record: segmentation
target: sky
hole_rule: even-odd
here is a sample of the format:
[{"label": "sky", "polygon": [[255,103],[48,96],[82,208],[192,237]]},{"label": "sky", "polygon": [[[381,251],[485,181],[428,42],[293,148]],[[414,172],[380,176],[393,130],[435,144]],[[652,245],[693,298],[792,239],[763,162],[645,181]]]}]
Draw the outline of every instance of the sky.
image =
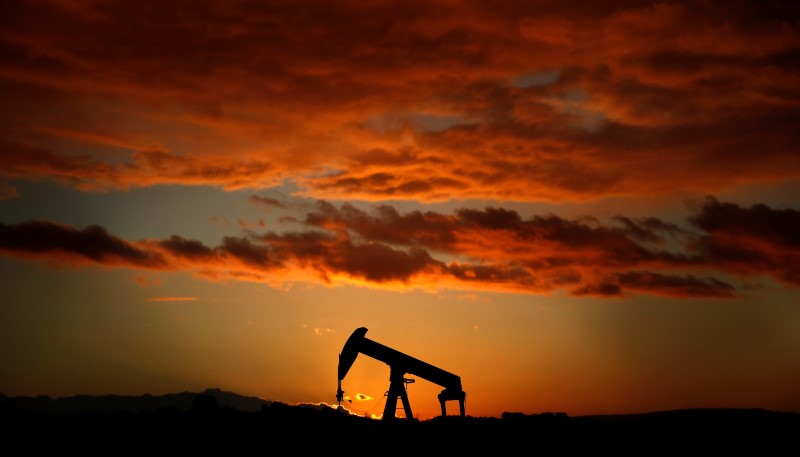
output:
[{"label": "sky", "polygon": [[[800,412],[800,52],[800,7],[788,1],[399,1],[179,1],[7,0],[0,10],[0,394],[15,395],[158,394],[218,388],[275,401],[336,404],[338,354],[355,328],[367,327],[366,337],[461,377],[468,416],[498,417],[504,412],[564,412],[572,416],[713,407],[758,408]],[[341,384],[355,414],[381,416],[389,383],[388,365],[361,354]],[[437,384],[418,377],[407,389],[413,416],[423,420],[440,415]]]}]

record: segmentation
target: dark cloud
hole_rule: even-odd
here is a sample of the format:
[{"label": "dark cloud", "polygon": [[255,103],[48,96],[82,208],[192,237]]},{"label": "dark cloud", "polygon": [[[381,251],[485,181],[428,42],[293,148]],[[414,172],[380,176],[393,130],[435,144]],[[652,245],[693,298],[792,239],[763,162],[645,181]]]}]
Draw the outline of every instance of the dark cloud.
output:
[{"label": "dark cloud", "polygon": [[626,291],[635,292],[654,293],[682,298],[691,297],[729,298],[735,297],[735,288],[731,285],[714,277],[700,278],[690,275],[673,275],[644,271],[630,271],[616,274],[599,282],[584,285],[571,291],[572,295],[621,296]]},{"label": "dark cloud", "polygon": [[710,264],[733,271],[741,275],[755,276],[761,274],[769,274],[786,283],[800,285],[800,212],[793,209],[774,209],[761,203],[745,208],[733,203],[722,203],[709,196],[697,213],[688,219],[706,233],[693,240],[689,247],[696,252]]},{"label": "dark cloud", "polygon": [[429,268],[437,268],[441,266],[441,262],[436,261],[423,249],[412,249],[408,251],[398,250],[379,243],[371,243],[356,245],[347,243],[338,247],[329,262],[330,267],[335,271],[341,272],[373,282],[397,281],[408,282],[411,278]]},{"label": "dark cloud", "polygon": [[[466,209],[458,210],[455,215],[414,211],[402,215],[388,205],[377,206],[370,212],[345,204],[338,208],[326,202],[319,202],[317,210],[307,214],[304,224],[345,234],[350,234],[368,242],[382,242],[465,256],[481,263],[455,267],[450,272],[461,278],[467,278],[467,271],[475,278],[507,278],[512,276],[519,279],[519,284],[533,284],[523,276],[538,278],[538,286],[563,284],[562,278],[574,277],[575,271],[563,271],[568,268],[591,269],[628,269],[632,266],[660,269],[708,269],[748,276],[768,273],[782,280],[789,278],[794,256],[779,251],[767,253],[726,243],[719,233],[702,231],[694,232],[673,223],[654,218],[632,219],[620,215],[612,219],[622,226],[604,225],[592,220],[567,220],[554,215],[522,218],[515,211],[489,207],[484,210]],[[642,278],[650,279],[654,290],[657,284],[674,294],[679,290],[705,295],[725,296],[727,289],[707,280],[693,281],[688,275],[682,285],[677,280],[678,276],[663,276],[635,277],[630,275],[617,278],[617,287],[648,290]],[[770,237],[785,248],[791,248],[793,239],[784,237]],[[763,223],[787,225],[788,221],[779,222],[766,218]],[[588,281],[595,273],[585,271],[581,276]],[[706,219],[707,208],[693,218]],[[616,288],[606,287],[598,290],[608,294]],[[499,269],[498,261],[509,262]]]},{"label": "dark cloud", "polygon": [[433,196],[437,199],[443,199],[447,192],[464,189],[469,185],[461,180],[445,176],[435,176],[412,174],[399,176],[393,173],[381,172],[362,176],[352,176],[329,178],[316,180],[314,185],[321,189],[326,189],[334,192],[364,197],[369,199],[380,198],[390,198],[396,196],[404,198],[412,198],[416,196]]},{"label": "dark cloud", "polygon": [[573,295],[619,296],[640,293],[685,297],[733,298],[737,288],[721,275],[732,275],[740,278],[742,288],[765,275],[790,285],[800,285],[800,252],[797,235],[798,212],[792,209],[773,209],[765,205],[743,207],[709,198],[688,218],[694,230],[655,218],[634,219],[619,215],[608,224],[589,218],[571,220],[552,215],[523,218],[515,211],[502,208],[460,209],[453,214],[413,211],[403,214],[390,205],[380,205],[368,210],[318,201],[304,219],[295,220],[305,228],[299,231],[255,233],[225,237],[216,248],[175,235],[165,240],[125,241],[94,225],[82,230],[42,221],[0,226],[0,249],[11,255],[61,261],[159,269],[194,269],[204,277],[262,281],[269,278],[302,274],[328,283],[345,279],[375,284],[397,283],[413,287],[457,287],[543,293],[565,288]]},{"label": "dark cloud", "polygon": [[699,213],[688,218],[692,223],[706,232],[719,238],[726,237],[741,239],[749,239],[792,251],[800,250],[800,211],[789,208],[785,209],[774,209],[764,204],[756,204],[747,209],[735,203],[719,202],[716,198],[708,197],[702,206]]},{"label": "dark cloud", "polygon": [[7,141],[0,139],[0,167],[3,175],[14,178],[21,178],[38,175],[50,176],[59,181],[84,186],[89,186],[99,180],[106,180],[117,181],[117,172],[114,167],[104,162],[96,160],[87,155],[66,157],[50,150]]},{"label": "dark cloud", "polygon": [[149,268],[157,268],[166,266],[166,260],[158,254],[109,234],[103,227],[92,225],[81,230],[73,227],[56,224],[42,220],[35,220],[17,224],[0,224],[0,249],[17,255],[35,257],[44,259],[92,262],[103,264],[120,264]]},{"label": "dark cloud", "polygon": [[665,242],[664,235],[679,236],[686,233],[683,229],[672,223],[655,218],[633,219],[623,216],[616,216],[612,218],[623,225],[623,230],[627,236],[639,242],[661,244]]},{"label": "dark cloud", "polygon": [[505,229],[518,230],[522,224],[522,220],[518,213],[512,210],[506,210],[502,208],[487,207],[484,211],[477,210],[463,209],[457,211],[457,215],[462,223],[466,225],[473,225],[484,228],[493,229]]},{"label": "dark cloud", "polygon": [[512,289],[523,289],[538,290],[542,287],[534,276],[527,270],[520,266],[510,265],[481,265],[459,264],[455,263],[448,266],[447,271],[458,279],[467,283],[483,283],[502,287],[506,286]]},{"label": "dark cloud", "polygon": [[310,198],[448,200],[452,198],[493,198],[499,200],[573,201],[624,195],[655,195],[675,191],[711,193],[736,184],[797,179],[800,167],[796,78],[800,48],[797,7],[790,2],[692,2],[606,1],[580,5],[549,1],[510,1],[500,5],[469,2],[246,2],[225,3],[197,0],[190,7],[166,6],[157,1],[73,3],[47,0],[35,3],[10,1],[3,4],[0,128],[0,177],[19,179],[56,179],[90,191],[165,184],[212,185],[227,189],[264,188],[292,181]]},{"label": "dark cloud", "polygon": [[306,232],[292,232],[283,234],[279,234],[270,232],[261,236],[259,242],[272,247],[276,256],[280,256],[282,260],[292,257],[303,260],[304,264],[315,260],[326,263],[328,262],[327,257],[331,254],[332,248],[336,246],[337,242],[341,239],[327,233],[314,231],[308,231]]},{"label": "dark cloud", "polygon": [[231,255],[249,265],[260,268],[270,268],[276,265],[276,261],[271,254],[269,247],[250,240],[248,238],[236,237],[224,237],[223,242],[220,248]]},{"label": "dark cloud", "polygon": [[[0,158],[1,174],[13,178],[25,178],[33,176],[46,176],[57,181],[73,185],[83,190],[103,190],[147,186],[166,183],[196,184],[215,184],[235,189],[250,183],[254,179],[268,179],[272,172],[271,165],[257,158],[240,160],[235,158],[176,154],[164,150],[146,149],[133,152],[129,162],[112,164],[89,154],[75,155],[63,155],[49,149],[0,140]],[[70,134],[94,144],[114,143],[113,140],[89,134]]]},{"label": "dark cloud", "polygon": [[176,256],[184,257],[188,259],[200,259],[213,257],[214,251],[199,241],[186,239],[177,235],[173,235],[168,239],[157,242],[163,247]]},{"label": "dark cloud", "polygon": [[[612,219],[622,226],[617,227],[590,220],[567,220],[553,215],[522,218],[512,210],[489,207],[484,210],[461,209],[453,216],[431,212],[399,214],[393,207],[382,205],[369,212],[345,204],[339,208],[321,201],[317,211],[308,214],[304,222],[309,225],[355,235],[366,241],[388,242],[403,246],[415,246],[463,256],[477,263],[451,264],[447,271],[460,280],[514,285],[523,289],[541,290],[584,282],[572,291],[576,294],[621,295],[625,290],[679,296],[729,297],[734,295],[734,286],[709,274],[704,277],[659,272],[646,270],[697,270],[734,274],[745,277],[767,274],[786,282],[796,281],[797,259],[793,227],[797,213],[793,210],[774,210],[758,204],[744,214],[736,205],[728,205],[728,216],[720,215],[720,204],[712,199],[689,220],[702,230],[697,232],[657,218],[632,219],[621,215]],[[726,242],[732,235],[744,232],[756,238],[767,236],[776,249],[765,252]],[[620,270],[605,279],[597,271]],[[762,225],[770,230],[758,230]]]},{"label": "dark cloud", "polygon": [[387,205],[380,205],[371,213],[359,209],[350,204],[343,204],[339,209],[327,202],[317,202],[317,211],[308,213],[304,221],[307,225],[323,228],[339,227],[344,228],[367,240],[411,246],[423,246],[433,249],[450,249],[456,240],[455,233],[458,227],[457,221],[451,216],[430,212],[412,211],[401,215],[394,207]]},{"label": "dark cloud", "polygon": [[276,199],[269,197],[255,195],[251,195],[248,199],[248,201],[261,205],[268,208],[274,207],[277,208],[286,208],[285,204]]},{"label": "dark cloud", "polygon": [[734,287],[729,284],[714,277],[698,278],[692,275],[668,275],[644,271],[630,271],[617,275],[617,279],[622,288],[637,291],[657,291],[663,294],[684,297],[720,297],[729,298],[734,296]]},{"label": "dark cloud", "polygon": [[587,284],[571,291],[571,294],[577,296],[585,296],[589,295],[611,297],[622,296],[623,290],[618,282],[601,281],[601,282]]},{"label": "dark cloud", "polygon": [[281,234],[270,233],[261,237],[262,241],[269,245],[278,257],[287,261],[292,260],[305,267],[316,271],[326,278],[333,274],[342,274],[378,283],[389,281],[407,282],[415,275],[429,269],[439,269],[443,264],[433,259],[424,249],[412,248],[406,250],[393,248],[385,244],[374,242],[355,243],[346,237],[338,237],[319,232],[302,232]]}]

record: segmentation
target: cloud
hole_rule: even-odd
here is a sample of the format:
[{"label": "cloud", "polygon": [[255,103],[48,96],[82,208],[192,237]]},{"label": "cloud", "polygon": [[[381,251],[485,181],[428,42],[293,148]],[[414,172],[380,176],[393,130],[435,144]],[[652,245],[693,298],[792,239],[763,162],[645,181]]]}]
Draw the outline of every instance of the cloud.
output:
[{"label": "cloud", "polygon": [[[407,283],[415,276],[424,272],[438,269],[441,264],[431,257],[428,252],[420,248],[398,249],[379,242],[353,242],[346,236],[339,236],[318,232],[299,232],[282,234],[268,233],[259,238],[259,244],[239,238],[234,240],[249,248],[246,250],[232,251],[228,245],[226,249],[233,254],[247,258],[253,256],[259,260],[267,257],[267,251],[273,254],[276,263],[284,265],[288,262],[293,262],[305,269],[314,271],[327,282],[340,275],[344,275],[372,283],[388,283],[392,282]],[[235,239],[226,238],[229,243]]]},{"label": "cloud", "polygon": [[157,277],[150,277],[143,275],[138,275],[134,277],[134,281],[140,286],[146,288],[152,286],[156,286],[161,284],[161,280]]},{"label": "cloud", "polygon": [[76,156],[64,156],[50,149],[0,141],[0,164],[6,177],[20,179],[35,177],[48,177],[59,182],[73,185],[81,190],[96,191],[151,186],[159,184],[214,185],[232,190],[253,186],[277,184],[269,163],[257,158],[242,159],[211,155],[180,155],[161,149],[141,150],[133,153],[128,162],[111,163],[87,154]]},{"label": "cloud", "polygon": [[108,163],[93,159],[88,156],[65,156],[44,148],[0,140],[0,164],[3,170],[3,175],[10,178],[41,177],[50,177],[58,181],[77,185],[82,188],[91,187],[95,181],[118,181],[117,173],[114,167]]},{"label": "cloud", "polygon": [[214,253],[212,249],[205,246],[199,241],[186,239],[177,235],[173,235],[168,239],[157,242],[159,245],[164,248],[175,256],[185,258],[191,260],[196,260],[207,259],[213,257]]},{"label": "cloud", "polygon": [[227,236],[215,247],[175,235],[163,240],[123,240],[94,225],[83,229],[41,221],[0,225],[0,251],[10,256],[41,259],[53,264],[96,265],[157,270],[192,271],[205,279],[255,281],[276,285],[287,282],[308,281],[331,285],[349,283],[378,287],[512,291],[523,293],[550,293],[562,289],[574,295],[621,296],[645,293],[678,297],[732,298],[739,292],[726,276],[739,277],[744,291],[750,279],[767,276],[790,286],[800,285],[800,241],[797,237],[800,213],[792,209],[774,209],[760,203],[748,208],[710,198],[695,204],[685,227],[654,218],[634,219],[618,215],[607,223],[588,218],[569,220],[551,214],[523,218],[513,210],[488,206],[485,210],[462,209],[450,214],[413,211],[402,214],[389,205],[378,205],[369,210],[319,201],[301,221],[301,230],[281,232],[246,232],[240,236]]},{"label": "cloud", "polygon": [[266,227],[266,223],[264,222],[263,218],[259,218],[254,222],[249,222],[243,219],[239,218],[236,222],[238,226],[244,229],[251,228],[260,228],[262,229]]},{"label": "cloud", "polygon": [[92,225],[80,230],[70,226],[62,225],[42,220],[35,220],[17,224],[0,224],[0,250],[19,256],[72,263],[91,263],[148,268],[164,268],[168,262],[161,254],[136,243],[126,241],[109,234],[103,227]]},{"label": "cloud", "polygon": [[268,208],[272,207],[279,208],[284,208],[287,206],[283,203],[282,203],[276,199],[269,197],[255,195],[251,195],[248,199],[250,202],[261,205]]},{"label": "cloud", "polygon": [[691,297],[708,297],[731,298],[735,296],[735,290],[733,286],[714,277],[698,278],[692,275],[667,275],[645,271],[630,271],[617,274],[598,283],[584,285],[572,291],[573,295],[619,296],[625,291],[642,292],[654,292],[664,295],[682,298]]},{"label": "cloud", "polygon": [[689,247],[712,263],[723,266],[727,269],[741,275],[756,275],[761,271],[767,271],[783,282],[800,286],[800,212],[791,208],[783,209],[774,209],[760,203],[747,208],[731,203],[722,203],[709,196],[704,202],[698,213],[689,218],[693,224],[702,229],[706,234],[695,239]]},{"label": "cloud", "polygon": [[580,6],[555,2],[504,2],[503,6],[456,1],[430,2],[412,6],[405,2],[223,3],[197,0],[190,8],[167,8],[155,1],[74,4],[48,0],[36,3],[16,2],[4,10],[0,93],[5,101],[0,109],[0,178],[24,180],[52,179],[91,191],[171,184],[216,186],[226,189],[263,189],[289,182],[298,186],[298,193],[317,199],[409,199],[428,201],[468,198],[537,201],[574,201],[626,195],[655,195],[678,190],[711,194],[737,184],[798,179],[798,120],[798,7],[792,2],[592,2]]}]

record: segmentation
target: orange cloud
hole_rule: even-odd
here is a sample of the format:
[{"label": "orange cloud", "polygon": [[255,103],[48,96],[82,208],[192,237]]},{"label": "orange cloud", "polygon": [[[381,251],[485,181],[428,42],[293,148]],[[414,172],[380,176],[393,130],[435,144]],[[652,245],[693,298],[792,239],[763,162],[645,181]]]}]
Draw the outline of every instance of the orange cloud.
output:
[{"label": "orange cloud", "polygon": [[306,227],[301,231],[253,233],[225,237],[216,248],[175,235],[167,239],[130,241],[117,238],[96,225],[81,229],[40,220],[0,226],[0,251],[10,256],[41,259],[54,264],[81,265],[93,264],[143,269],[192,271],[205,279],[267,282],[274,285],[283,282],[310,281],[328,284],[343,282],[379,287],[402,288],[422,287],[545,293],[563,289],[574,295],[616,296],[641,293],[685,297],[734,297],[737,289],[718,275],[734,275],[744,279],[766,275],[793,287],[800,285],[799,213],[791,209],[778,210],[760,204],[747,208],[710,198],[697,205],[689,220],[691,226],[683,227],[654,218],[640,220],[619,216],[609,225],[592,219],[570,220],[551,215],[524,219],[516,212],[501,208],[463,209],[451,214],[413,211],[404,214],[385,204],[369,212],[346,204],[338,207],[322,201],[298,223]]},{"label": "orange cloud", "polygon": [[389,1],[374,5],[353,1],[247,5],[198,1],[190,8],[167,8],[155,1],[112,3],[45,1],[8,8],[0,43],[1,79],[0,178],[58,180],[88,191],[169,184],[212,185],[227,189],[266,188],[290,181],[300,186],[299,193],[316,198],[413,199],[425,201],[459,198],[565,201],[624,195],[653,195],[678,189],[712,194],[728,185],[798,179],[798,74],[793,56],[798,52],[798,12],[791,2],[684,3],[602,2],[580,5],[557,2],[504,2],[503,6],[456,1],[430,2],[410,8],[406,1]]},{"label": "orange cloud", "polygon": [[140,286],[146,288],[152,286],[156,286],[161,284],[161,280],[158,277],[150,278],[144,275],[138,275],[134,277],[134,281]]}]

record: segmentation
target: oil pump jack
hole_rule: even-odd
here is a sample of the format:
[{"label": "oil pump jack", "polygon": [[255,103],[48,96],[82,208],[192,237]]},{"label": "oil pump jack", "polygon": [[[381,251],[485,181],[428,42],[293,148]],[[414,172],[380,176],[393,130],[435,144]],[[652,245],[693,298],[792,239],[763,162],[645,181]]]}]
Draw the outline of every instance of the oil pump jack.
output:
[{"label": "oil pump jack", "polygon": [[413,374],[445,388],[438,396],[441,407],[442,416],[447,416],[445,402],[449,400],[459,400],[461,418],[465,416],[465,402],[466,394],[462,389],[460,377],[444,370],[364,337],[368,328],[360,327],[353,332],[346,342],[341,353],[339,354],[337,399],[340,407],[344,397],[344,392],[341,387],[341,383],[352,366],[359,353],[366,355],[389,365],[390,371],[390,384],[389,389],[386,393],[387,398],[382,420],[391,420],[395,419],[398,397],[402,400],[403,407],[407,420],[414,420],[407,394],[406,385],[415,381],[404,377],[408,374]]}]

